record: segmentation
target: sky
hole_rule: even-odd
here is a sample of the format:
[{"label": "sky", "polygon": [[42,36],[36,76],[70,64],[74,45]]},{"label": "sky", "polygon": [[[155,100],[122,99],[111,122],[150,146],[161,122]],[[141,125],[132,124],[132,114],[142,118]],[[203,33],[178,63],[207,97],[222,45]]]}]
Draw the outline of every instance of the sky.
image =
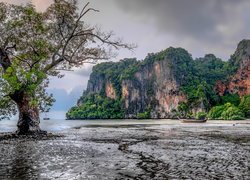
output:
[{"label": "sky", "polygon": [[[122,38],[124,42],[137,44],[138,47],[132,52],[127,50],[120,50],[118,56],[114,60],[118,60],[123,58],[134,57],[138,59],[143,59],[148,53],[155,52],[165,49],[171,46],[184,48],[190,52],[194,58],[199,57],[203,57],[205,54],[212,53],[226,61],[236,48],[238,42],[243,39],[249,39],[250,35],[250,0],[91,0],[87,1],[83,0],[79,0],[79,10],[89,1],[91,6],[101,12],[88,14],[84,19],[90,24],[100,26],[103,31],[114,31],[116,36]],[[52,108],[51,115],[55,113],[58,118],[63,118],[65,111],[74,104],[86,88],[92,66],[87,64],[74,72],[65,72],[65,77],[61,79],[52,78],[48,91],[53,93],[57,101]],[[39,11],[44,11],[53,0],[31,0]],[[0,0],[0,2],[17,3],[27,3],[29,0]]]}]

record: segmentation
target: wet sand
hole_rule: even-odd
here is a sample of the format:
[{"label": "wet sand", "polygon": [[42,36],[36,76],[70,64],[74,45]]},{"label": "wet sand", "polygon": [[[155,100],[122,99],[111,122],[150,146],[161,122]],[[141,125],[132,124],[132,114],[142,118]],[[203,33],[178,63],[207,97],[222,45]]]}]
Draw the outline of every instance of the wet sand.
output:
[{"label": "wet sand", "polygon": [[164,179],[242,179],[250,179],[250,175],[249,171],[250,167],[250,121],[240,121],[230,122],[215,121],[202,124],[182,124],[176,121],[164,121],[153,123],[141,121],[141,123],[110,123],[106,122],[102,123],[95,122],[83,125],[85,126],[68,129],[55,133],[58,137],[53,136],[37,140],[32,138],[6,139],[0,138],[0,179],[73,179]]}]

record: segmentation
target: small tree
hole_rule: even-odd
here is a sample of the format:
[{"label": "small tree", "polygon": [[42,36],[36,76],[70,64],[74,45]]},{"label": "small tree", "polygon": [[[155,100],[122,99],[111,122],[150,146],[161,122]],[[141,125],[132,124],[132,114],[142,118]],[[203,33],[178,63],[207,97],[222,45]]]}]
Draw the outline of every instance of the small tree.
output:
[{"label": "small tree", "polygon": [[243,97],[239,105],[239,107],[245,115],[245,117],[250,118],[250,95],[247,95],[243,96]]},{"label": "small tree", "polygon": [[186,117],[187,117],[187,115],[189,112],[189,108],[187,104],[188,103],[182,102],[180,103],[179,104],[177,108],[178,113],[180,114],[181,118]]},{"label": "small tree", "polygon": [[196,119],[201,120],[205,120],[207,116],[208,115],[204,112],[198,112],[196,115]]},{"label": "small tree", "polygon": [[244,117],[244,113],[237,107],[230,103],[226,103],[226,104],[219,106],[215,106],[210,110],[208,115],[209,119],[214,119],[231,120],[238,120],[245,119]]},{"label": "small tree", "polygon": [[53,4],[49,6],[45,12],[37,12],[32,3],[25,6],[11,5],[0,2],[0,30],[1,34],[0,39],[0,117],[6,117],[19,111],[18,129],[17,134],[32,134],[41,133],[39,125],[39,112],[48,110],[54,100],[51,95],[46,94],[45,90],[49,83],[49,77],[52,76],[62,77],[60,70],[69,70],[74,67],[78,67],[85,63],[94,63],[99,60],[105,60],[111,57],[113,48],[117,49],[122,48],[132,49],[132,45],[123,44],[119,39],[115,40],[112,33],[104,33],[98,27],[87,25],[83,19],[87,13],[98,10],[88,7],[88,2],[79,12],[77,8],[77,0],[54,0]]}]

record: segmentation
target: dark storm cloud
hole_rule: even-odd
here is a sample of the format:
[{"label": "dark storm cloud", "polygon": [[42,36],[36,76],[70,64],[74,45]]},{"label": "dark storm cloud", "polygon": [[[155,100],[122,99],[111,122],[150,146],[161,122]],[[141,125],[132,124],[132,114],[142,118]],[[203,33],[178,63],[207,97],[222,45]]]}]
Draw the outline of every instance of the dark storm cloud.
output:
[{"label": "dark storm cloud", "polygon": [[[125,12],[130,13],[136,18],[140,17],[146,23],[148,19],[148,21],[153,20],[156,24],[160,32],[167,32],[177,36],[179,35],[182,36],[189,36],[192,38],[205,39],[208,41],[220,40],[228,35],[233,35],[238,32],[232,21],[245,21],[245,25],[248,24],[247,19],[249,19],[249,13],[248,9],[250,5],[248,0],[124,0],[116,0],[118,7],[122,8]],[[243,33],[249,35],[249,29],[245,28],[241,28],[242,32],[237,33]],[[235,22],[235,26],[237,26],[239,22]]]}]

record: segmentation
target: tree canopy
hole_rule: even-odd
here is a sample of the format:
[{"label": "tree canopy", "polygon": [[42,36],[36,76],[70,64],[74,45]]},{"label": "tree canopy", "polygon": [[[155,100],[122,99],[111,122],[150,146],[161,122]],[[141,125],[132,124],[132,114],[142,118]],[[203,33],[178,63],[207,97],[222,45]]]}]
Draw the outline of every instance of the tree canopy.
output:
[{"label": "tree canopy", "polygon": [[92,26],[86,22],[85,15],[91,12],[97,12],[98,10],[89,7],[89,2],[82,9],[78,9],[77,0],[54,0],[54,3],[49,6],[45,12],[38,12],[31,3],[24,6],[0,3],[0,76],[0,114],[4,117],[17,112],[15,99],[19,93],[24,92],[29,95],[29,104],[36,106],[42,111],[47,111],[53,100],[52,95],[47,94],[45,90],[49,83],[49,77],[52,76],[62,77],[61,70],[69,70],[74,67],[78,67],[86,63],[94,63],[99,60],[106,60],[114,55],[113,50],[121,48],[133,49],[134,45],[125,44],[119,39],[113,39],[113,32],[104,32],[96,26]]}]

